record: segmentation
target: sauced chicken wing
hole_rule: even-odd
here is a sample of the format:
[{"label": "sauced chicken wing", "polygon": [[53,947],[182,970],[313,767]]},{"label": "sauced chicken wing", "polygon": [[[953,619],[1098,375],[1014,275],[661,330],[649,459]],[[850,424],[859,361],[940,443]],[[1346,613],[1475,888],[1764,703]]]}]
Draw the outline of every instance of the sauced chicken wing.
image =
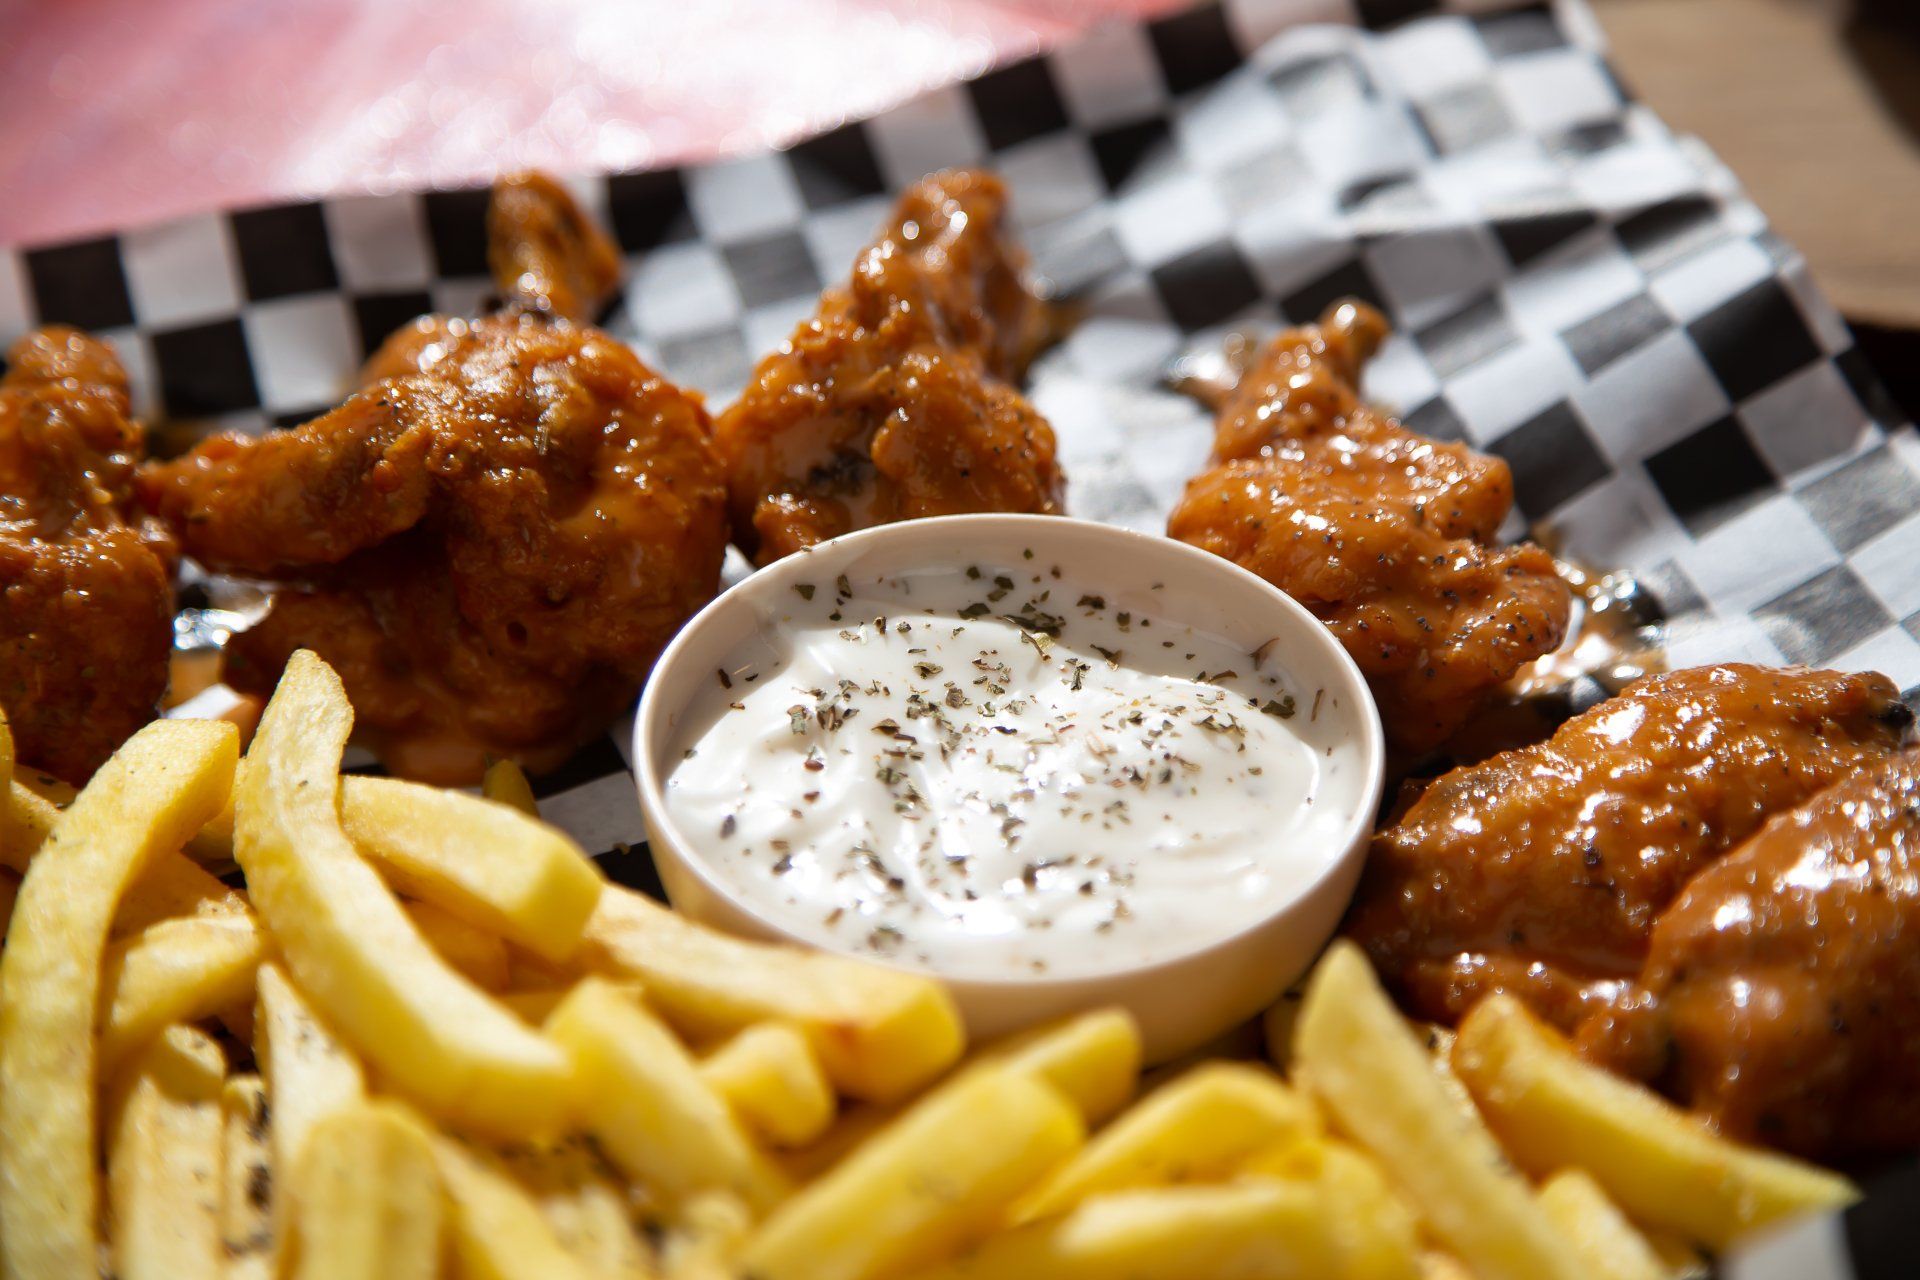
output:
[{"label": "sauced chicken wing", "polygon": [[1375,838],[1348,926],[1414,1014],[1450,1023],[1486,993],[1508,990],[1566,1029],[1640,971],[1655,922],[1695,873],[1755,831],[1765,819],[1895,750],[1912,716],[1883,676],[1728,665],[1691,669],[1650,677],[1563,725],[1548,741],[1445,774]]},{"label": "sauced chicken wing", "polygon": [[1697,875],[1654,927],[1645,974],[1633,993],[1582,1026],[1578,1040],[1588,1056],[1659,1083],[1730,1134],[1828,1160],[1920,1147],[1920,906],[1920,752],[1906,751],[1844,778],[1800,807],[1777,816],[1741,846]]},{"label": "sauced chicken wing", "polygon": [[1354,658],[1374,689],[1389,740],[1404,753],[1419,754],[1438,747],[1523,665],[1560,644],[1570,612],[1570,595],[1547,553],[1534,545],[1498,546],[1494,536],[1512,505],[1511,473],[1504,461],[1414,434],[1361,402],[1356,389],[1361,367],[1385,336],[1385,321],[1369,307],[1347,302],[1330,309],[1319,325],[1285,332],[1266,349],[1223,404],[1218,420],[1212,468],[1192,481],[1168,523],[1170,535],[1233,560],[1288,592],[1327,623]]},{"label": "sauced chicken wing", "polygon": [[849,285],[825,292],[817,316],[799,327],[785,347],[763,360],[742,397],[716,422],[716,439],[727,469],[736,542],[764,564],[845,531],[911,517],[989,511],[1053,513],[1060,509],[1063,489],[1051,428],[1011,385],[1039,339],[1040,305],[1022,281],[1023,257],[1008,238],[1005,186],[990,174],[957,170],[927,178],[903,196],[887,229],[858,259]]},{"label": "sauced chicken wing", "polygon": [[[364,740],[397,772],[449,782],[476,778],[487,755],[514,756],[536,769],[553,767],[618,714],[676,628],[715,591],[726,538],[724,489],[700,400],[661,379],[622,344],[595,330],[517,308],[473,322],[434,317],[399,334],[374,361],[384,376],[328,414],[295,430],[256,438],[221,436],[142,476],[142,499],[179,531],[186,551],[215,570],[264,578],[279,585],[268,617],[229,645],[229,678],[238,688],[266,693],[295,648],[314,648],[343,674]],[[500,250],[495,261],[528,261]]]},{"label": "sauced chicken wing", "polygon": [[8,373],[0,382],[0,707],[5,707],[21,760],[80,784],[151,715],[166,686],[172,638],[171,546],[162,530],[128,518],[129,483],[145,445],[143,429],[131,419],[126,375],[108,346],[66,327],[49,327],[24,336],[8,354]]}]

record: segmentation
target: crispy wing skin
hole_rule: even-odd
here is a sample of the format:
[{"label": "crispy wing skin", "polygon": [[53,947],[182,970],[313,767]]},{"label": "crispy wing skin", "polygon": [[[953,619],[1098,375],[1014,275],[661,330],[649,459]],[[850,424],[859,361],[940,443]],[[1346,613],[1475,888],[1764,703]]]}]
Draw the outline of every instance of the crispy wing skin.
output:
[{"label": "crispy wing skin", "polygon": [[1743,844],[1696,876],[1655,926],[1645,972],[1632,995],[1594,1015],[1580,1030],[1579,1043],[1589,1056],[1662,1085],[1728,1133],[1829,1161],[1914,1149],[1920,1140],[1920,903],[1920,752],[1909,751],[1876,761],[1771,821]]},{"label": "crispy wing skin", "polygon": [[265,622],[233,643],[232,680],[249,691],[268,692],[294,648],[312,647],[342,672],[366,739],[399,771],[442,780],[477,778],[486,755],[513,756],[536,768],[552,767],[617,714],[678,625],[714,593],[726,540],[724,492],[700,401],[652,373],[627,347],[599,332],[534,315],[506,314],[472,322],[443,323],[425,369],[375,383],[323,418],[298,429],[257,439],[222,437],[143,475],[143,497],[179,530],[185,551],[214,569],[266,577],[284,584]]},{"label": "crispy wing skin", "polygon": [[162,529],[128,518],[129,482],[145,447],[144,430],[131,419],[125,373],[108,346],[71,329],[51,326],[23,337],[8,354],[8,373],[0,382],[0,694],[21,759],[74,783],[82,783],[120,744],[150,718],[166,686],[172,641],[171,546]]},{"label": "crispy wing skin", "polygon": [[900,519],[977,511],[1058,512],[1064,490],[1051,428],[1011,385],[1039,340],[1040,305],[1021,279],[1025,259],[1009,238],[1004,185],[990,174],[957,170],[928,178],[904,195],[886,231],[858,258],[849,284],[825,292],[817,316],[799,327],[785,347],[762,361],[742,396],[716,423],[716,437],[727,470],[735,539],[763,564],[842,532]]},{"label": "crispy wing skin", "polygon": [[1572,602],[1548,555],[1534,545],[1500,546],[1493,539],[1512,505],[1511,473],[1504,461],[1417,435],[1360,402],[1356,387],[1360,369],[1385,335],[1385,321],[1368,307],[1349,302],[1331,309],[1318,325],[1284,333],[1267,348],[1221,407],[1212,468],[1193,480],[1168,522],[1170,535],[1233,560],[1287,591],[1332,628],[1370,681],[1391,743],[1414,756],[1438,747],[1525,663],[1557,647],[1564,635]]},{"label": "crispy wing skin", "polygon": [[1566,1029],[1640,973],[1655,924],[1694,875],[1778,813],[1895,751],[1912,716],[1885,676],[1725,664],[1652,676],[1563,725],[1549,740],[1443,775],[1374,840],[1358,897],[1345,926],[1416,1015],[1451,1023],[1484,994],[1508,990]]}]

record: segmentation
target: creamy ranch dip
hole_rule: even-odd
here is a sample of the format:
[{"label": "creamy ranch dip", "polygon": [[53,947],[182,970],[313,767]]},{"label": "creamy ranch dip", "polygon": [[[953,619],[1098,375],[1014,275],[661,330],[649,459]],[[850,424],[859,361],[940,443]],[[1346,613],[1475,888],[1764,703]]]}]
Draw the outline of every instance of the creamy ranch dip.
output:
[{"label": "creamy ranch dip", "polygon": [[1316,802],[1340,771],[1359,772],[1358,749],[1336,731],[1337,694],[1292,683],[1278,642],[1251,653],[1154,611],[1152,592],[1126,602],[1078,587],[1061,568],[1032,560],[801,583],[717,669],[684,718],[665,792],[669,815],[732,895],[803,938],[961,977],[1072,976],[1180,956],[1251,925],[1314,879],[1340,851],[1341,806]]}]

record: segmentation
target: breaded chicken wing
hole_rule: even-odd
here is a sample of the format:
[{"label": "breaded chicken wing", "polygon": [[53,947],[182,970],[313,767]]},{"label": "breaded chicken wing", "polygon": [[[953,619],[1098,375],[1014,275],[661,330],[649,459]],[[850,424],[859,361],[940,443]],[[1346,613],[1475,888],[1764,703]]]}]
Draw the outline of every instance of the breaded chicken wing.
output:
[{"label": "breaded chicken wing", "polygon": [[716,421],[716,440],[727,471],[736,541],[762,564],[853,529],[912,517],[985,511],[1058,512],[1064,488],[1051,427],[1010,384],[1033,351],[1041,326],[1040,304],[1022,281],[1024,258],[1009,237],[1004,185],[990,173],[956,171],[933,175],[906,192],[882,236],[859,257],[849,284],[825,292],[817,316],[799,327],[785,346],[762,361],[741,398]]},{"label": "breaded chicken wing", "polygon": [[1442,745],[1521,665],[1555,648],[1564,636],[1572,601],[1548,554],[1534,545],[1500,546],[1493,541],[1512,504],[1511,475],[1505,461],[1417,435],[1360,402],[1356,388],[1361,368],[1385,335],[1385,321],[1369,307],[1349,302],[1330,309],[1317,326],[1287,331],[1268,346],[1221,407],[1211,469],[1193,480],[1169,520],[1168,534],[1232,560],[1290,593],[1332,629],[1369,679],[1391,744],[1413,756]]},{"label": "breaded chicken wing", "polygon": [[150,718],[167,684],[172,637],[171,545],[163,530],[128,515],[129,485],[145,446],[144,430],[130,416],[127,376],[109,346],[71,329],[55,326],[32,332],[13,346],[0,387],[0,705],[7,713],[20,759],[73,783],[82,783],[130,735]]},{"label": "breaded chicken wing", "polygon": [[1640,973],[1654,925],[1695,875],[1778,813],[1895,751],[1912,717],[1890,680],[1877,676],[1725,664],[1652,676],[1565,724],[1548,740],[1439,777],[1394,823],[1377,833],[1347,927],[1415,1015],[1451,1023],[1484,994],[1508,990],[1566,1029]]},{"label": "breaded chicken wing", "polygon": [[[267,618],[229,644],[229,680],[247,692],[269,692],[294,649],[314,648],[343,675],[363,738],[395,772],[447,782],[476,779],[488,755],[515,757],[536,770],[555,766],[620,712],[676,628],[715,592],[727,537],[724,488],[701,401],[660,378],[618,340],[538,311],[517,307],[473,322],[433,316],[396,336],[374,362],[386,375],[331,412],[294,430],[261,437],[221,436],[142,476],[141,499],[179,532],[185,551],[215,570],[267,579],[279,587]],[[526,255],[496,246],[495,259],[536,275]]]},{"label": "breaded chicken wing", "polygon": [[1695,876],[1654,927],[1645,972],[1628,995],[1591,1017],[1579,1032],[1579,1044],[1589,1057],[1657,1083],[1731,1135],[1827,1160],[1913,1150],[1920,1142],[1920,905],[1920,752],[1906,751],[1848,775],[1801,806],[1777,816],[1739,847]]}]

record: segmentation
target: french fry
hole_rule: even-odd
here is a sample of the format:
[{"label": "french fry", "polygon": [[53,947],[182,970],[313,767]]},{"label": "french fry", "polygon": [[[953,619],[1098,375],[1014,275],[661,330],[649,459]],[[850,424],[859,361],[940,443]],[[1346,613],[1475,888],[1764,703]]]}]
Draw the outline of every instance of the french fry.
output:
[{"label": "french fry", "polygon": [[312,653],[302,650],[290,660],[253,740],[236,805],[235,849],[254,902],[303,992],[337,1031],[395,1089],[456,1124],[495,1136],[519,1137],[556,1132],[569,1100],[565,1055],[456,972],[429,947],[375,871],[359,857],[340,826],[335,798],[338,766],[353,717],[338,677]]},{"label": "french fry", "polygon": [[1086,1201],[1065,1217],[1038,1223],[990,1239],[977,1250],[948,1265],[916,1274],[916,1280],[1155,1280],[1328,1280],[1342,1275],[1340,1246],[1329,1230],[1326,1198],[1312,1184],[1261,1180],[1234,1185],[1164,1188],[1107,1195]]},{"label": "french fry", "polygon": [[349,1280],[377,1276],[387,1280],[434,1280],[438,1276],[442,1241],[443,1200],[438,1165],[426,1131],[410,1113],[392,1103],[360,1102],[328,1115],[313,1126],[291,1175],[293,1280]]},{"label": "french fry", "polygon": [[393,779],[351,776],[341,779],[339,811],[342,828],[361,853],[379,865],[387,880],[407,896],[431,903],[552,962],[565,961],[576,949],[605,883],[597,866],[568,836],[512,807],[460,793]]},{"label": "french fry", "polygon": [[510,806],[529,816],[538,818],[538,806],[531,786],[524,772],[516,762],[502,757],[487,766],[482,780],[482,794],[486,799]]},{"label": "french fry", "polygon": [[221,1096],[226,1064],[217,1044],[196,1029],[177,1026],[169,1028],[129,1063],[126,1075],[116,1086],[109,1110],[107,1154],[112,1273],[123,1280],[167,1280],[218,1275],[224,1259],[220,1224],[223,1148]]},{"label": "french fry", "polygon": [[1022,1223],[1060,1215],[1091,1196],[1172,1184],[1224,1179],[1241,1163],[1262,1149],[1316,1135],[1320,1124],[1311,1104],[1264,1067],[1235,1063],[1214,1063],[1197,1067],[1155,1091],[1094,1136],[1079,1153],[1017,1204],[1012,1221]]},{"label": "french fry", "polygon": [[278,1274],[278,1257],[271,1211],[273,1196],[273,1166],[270,1149],[270,1111],[264,1083],[258,1075],[229,1076],[222,1090],[223,1136],[221,1239],[227,1259],[224,1280],[270,1280]]},{"label": "french fry", "polygon": [[764,1211],[783,1194],[783,1180],[765,1156],[756,1149],[724,1101],[702,1078],[698,1065],[678,1039],[648,1011],[602,979],[583,980],[546,1021],[546,1033],[569,1052],[575,1074],[581,1123],[623,1171],[673,1203],[700,1191],[725,1190],[741,1195],[755,1210]]},{"label": "french fry", "polygon": [[151,1039],[170,1023],[196,1021],[247,1003],[253,993],[254,977],[266,945],[250,914],[233,917],[199,916],[159,920],[138,934],[109,943],[103,962],[103,1013],[99,1049],[101,1072],[109,1073],[126,1054]]},{"label": "french fry", "polygon": [[429,902],[415,901],[402,904],[407,914],[431,947],[457,971],[483,989],[496,992],[507,987],[510,971],[509,956],[505,942],[495,935]]},{"label": "french fry", "polygon": [[448,1199],[450,1232],[462,1280],[594,1280],[593,1276],[561,1244],[531,1195],[490,1159],[436,1132],[429,1139]]},{"label": "french fry", "polygon": [[944,988],[934,980],[834,955],[735,939],[702,927],[629,890],[608,885],[588,925],[580,961],[595,973],[640,980],[660,1014],[693,1037],[716,1039],[762,1021],[785,1018],[804,1029],[830,1079],[842,1094],[882,1102],[906,1097],[951,1066],[963,1050],[964,1035],[957,1008]]},{"label": "french fry", "polygon": [[1537,1191],[1539,1202],[1570,1243],[1592,1280],[1666,1280],[1669,1272],[1654,1249],[1590,1176],[1580,1169],[1566,1169],[1549,1178]]},{"label": "french fry", "polygon": [[1296,1030],[1294,1053],[1298,1078],[1323,1102],[1336,1124],[1376,1158],[1440,1242],[1484,1280],[1575,1280],[1582,1273],[1557,1229],[1538,1206],[1527,1183],[1513,1172],[1486,1126],[1459,1111],[1436,1072],[1423,1040],[1401,1017],[1379,985],[1364,954],[1352,942],[1336,942],[1311,974]]},{"label": "french fry", "polygon": [[984,1050],[977,1061],[1001,1063],[1031,1074],[1060,1090],[1076,1105],[1089,1126],[1104,1123],[1133,1098],[1139,1076],[1143,1045],[1136,1020],[1123,1009],[1112,1008],[1097,1010],[1019,1034]]},{"label": "french fry", "polygon": [[699,1064],[701,1077],[729,1105],[744,1124],[772,1144],[790,1148],[803,1146],[819,1138],[833,1122],[836,1108],[835,1096],[805,1035],[790,1023],[768,1022],[746,1028]]},{"label": "french fry", "polygon": [[1314,1182],[1324,1193],[1326,1222],[1341,1260],[1336,1273],[1350,1280],[1408,1280],[1420,1272],[1417,1224],[1409,1210],[1397,1197],[1377,1164],[1359,1150],[1333,1138],[1284,1142],[1245,1162],[1238,1173],[1240,1178],[1276,1177]]},{"label": "french fry", "polygon": [[0,864],[20,875],[24,873],[32,858],[50,834],[60,817],[63,810],[15,778],[6,784],[4,812],[0,812]]},{"label": "french fry", "polygon": [[988,1065],[970,1072],[926,1097],[830,1171],[782,1204],[746,1243],[740,1269],[759,1280],[865,1280],[938,1263],[986,1233],[1018,1196],[1066,1160],[1083,1140],[1084,1128],[1076,1110],[1058,1091],[1022,1073]]},{"label": "french fry", "polygon": [[752,1225],[752,1216],[744,1203],[730,1193],[710,1192],[693,1197],[679,1212],[663,1243],[660,1270],[664,1280],[736,1280],[739,1274],[735,1261]]},{"label": "french fry", "polygon": [[10,921],[20,882],[19,877],[10,871],[0,869],[0,944],[3,944],[6,930]]},{"label": "french fry", "polygon": [[1801,1213],[1838,1207],[1858,1197],[1847,1179],[1790,1158],[1739,1145],[1714,1134],[1706,1125],[1648,1090],[1580,1060],[1566,1043],[1508,996],[1485,999],[1462,1021],[1452,1055],[1454,1067],[1519,1164],[1542,1175],[1564,1167],[1582,1167],[1634,1221],[1675,1231],[1718,1250],[1752,1229]]},{"label": "french fry", "polygon": [[98,1204],[95,1023],[101,988],[101,960],[116,908],[127,888],[159,854],[176,848],[223,804],[238,755],[237,735],[231,726],[209,722],[161,721],[140,730],[97,774],[35,854],[19,891],[0,963],[0,1242],[0,1261],[9,1280],[66,1280],[95,1271]]},{"label": "french fry", "polygon": [[613,1174],[583,1141],[576,1139],[549,1146],[520,1146],[501,1153],[507,1169],[531,1195],[559,1244],[592,1275],[604,1280],[645,1280],[654,1274],[652,1252],[634,1227],[629,1195]]},{"label": "french fry", "polygon": [[201,916],[227,918],[252,915],[243,893],[225,884],[186,855],[170,851],[160,856],[127,891],[113,922],[112,937],[122,937],[139,932],[160,920]]},{"label": "french fry", "polygon": [[283,1173],[297,1167],[300,1152],[315,1126],[326,1117],[359,1104],[367,1095],[366,1077],[359,1063],[347,1052],[277,963],[266,963],[257,972],[256,1057],[268,1085],[271,1102],[271,1142],[274,1168]]},{"label": "french fry", "polygon": [[774,1153],[775,1161],[791,1182],[798,1184],[811,1182],[838,1164],[896,1118],[906,1104],[858,1103],[842,1108],[835,1121],[822,1136],[803,1148]]}]

